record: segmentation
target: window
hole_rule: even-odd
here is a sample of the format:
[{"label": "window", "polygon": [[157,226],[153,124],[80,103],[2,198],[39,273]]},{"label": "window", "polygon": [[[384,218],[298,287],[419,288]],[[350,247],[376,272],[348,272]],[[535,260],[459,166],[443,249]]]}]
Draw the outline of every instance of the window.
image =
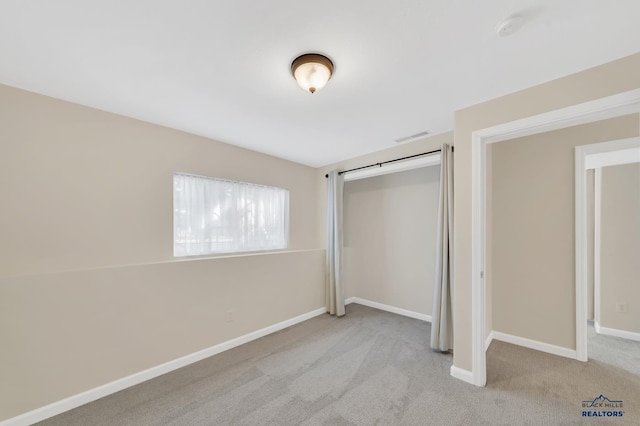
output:
[{"label": "window", "polygon": [[253,184],[179,173],[174,173],[174,256],[206,255],[205,254],[283,249],[288,247],[288,229],[289,191],[281,188]]}]

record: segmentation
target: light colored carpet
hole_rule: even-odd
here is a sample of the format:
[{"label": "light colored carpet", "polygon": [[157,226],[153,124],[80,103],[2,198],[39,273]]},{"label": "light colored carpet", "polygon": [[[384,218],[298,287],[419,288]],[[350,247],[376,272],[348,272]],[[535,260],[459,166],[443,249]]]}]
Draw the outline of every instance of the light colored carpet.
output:
[{"label": "light colored carpet", "polygon": [[[450,377],[451,355],[432,352],[428,347],[430,325],[424,322],[353,304],[347,307],[347,316],[340,318],[324,315],[120,392],[45,421],[43,425],[373,425],[481,425],[640,424],[640,375],[597,361],[583,363],[495,341],[488,351],[488,385],[484,390]],[[624,417],[620,419],[582,419],[581,402],[601,395],[624,400]]]},{"label": "light colored carpet", "polygon": [[588,359],[610,365],[629,372],[631,374],[640,374],[640,342],[605,335],[597,334],[592,322],[588,322]]}]

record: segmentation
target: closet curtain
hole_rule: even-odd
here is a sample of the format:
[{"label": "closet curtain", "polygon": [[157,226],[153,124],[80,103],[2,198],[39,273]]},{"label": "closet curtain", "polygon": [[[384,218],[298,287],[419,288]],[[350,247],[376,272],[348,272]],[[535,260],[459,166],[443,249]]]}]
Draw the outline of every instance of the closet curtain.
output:
[{"label": "closet curtain", "polygon": [[453,264],[453,175],[453,163],[452,148],[445,143],[441,149],[441,163],[439,201],[437,225],[437,239],[434,281],[433,313],[432,318],[430,345],[432,349],[445,352],[451,350],[453,345],[453,331],[451,289]]},{"label": "closet curtain", "polygon": [[326,268],[326,311],[332,315],[342,316],[345,314],[344,295],[342,276],[343,214],[343,196],[344,178],[335,170],[328,173],[327,202],[327,235]]}]

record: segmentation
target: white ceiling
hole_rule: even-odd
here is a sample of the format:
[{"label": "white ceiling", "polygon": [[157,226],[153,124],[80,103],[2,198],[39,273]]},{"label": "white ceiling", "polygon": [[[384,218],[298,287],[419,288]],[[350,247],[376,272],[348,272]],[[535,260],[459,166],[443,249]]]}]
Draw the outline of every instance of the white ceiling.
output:
[{"label": "white ceiling", "polygon": [[[0,5],[0,83],[171,127],[317,167],[396,145],[393,140],[427,130],[434,134],[452,130],[455,110],[640,51],[640,0],[333,0],[315,1],[289,0],[108,0],[1,0]],[[299,53],[322,52],[333,58],[337,70],[326,88],[312,96],[300,89],[290,75],[290,63]],[[510,37],[496,37],[495,27],[501,20],[517,14],[525,18],[522,28]]]}]

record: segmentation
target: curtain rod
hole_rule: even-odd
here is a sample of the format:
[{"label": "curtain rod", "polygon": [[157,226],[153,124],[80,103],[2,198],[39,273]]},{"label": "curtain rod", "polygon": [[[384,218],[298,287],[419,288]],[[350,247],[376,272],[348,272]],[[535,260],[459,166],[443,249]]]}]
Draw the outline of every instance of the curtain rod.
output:
[{"label": "curtain rod", "polygon": [[[339,176],[346,173],[376,166],[380,167],[385,164],[391,163],[408,159],[417,157],[436,153],[441,151],[441,149],[431,151],[422,153],[404,157],[386,161],[368,165],[343,171],[338,172]],[[452,147],[452,152],[454,151],[454,147]],[[326,174],[325,177],[328,178],[328,174]]]}]

